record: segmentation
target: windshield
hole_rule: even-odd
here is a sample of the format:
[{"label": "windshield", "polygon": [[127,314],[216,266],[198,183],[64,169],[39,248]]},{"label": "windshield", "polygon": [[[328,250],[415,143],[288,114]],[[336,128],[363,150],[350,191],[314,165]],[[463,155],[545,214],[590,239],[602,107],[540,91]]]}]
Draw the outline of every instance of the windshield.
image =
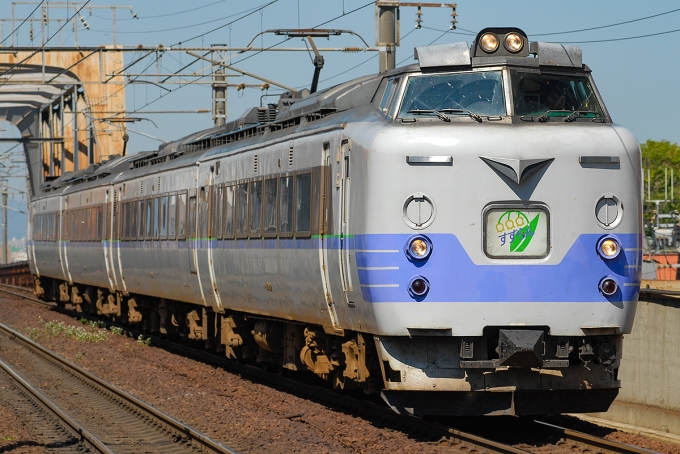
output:
[{"label": "windshield", "polygon": [[510,71],[511,75],[515,115],[530,117],[544,115],[548,117],[557,117],[600,118],[604,116],[603,111],[595,95],[592,85],[585,76],[556,75],[529,73]]},{"label": "windshield", "polygon": [[423,75],[409,77],[399,115],[400,118],[413,118],[417,116],[422,117],[418,111],[439,111],[462,110],[462,115],[468,110],[476,114],[487,116],[502,116],[506,114],[503,91],[502,75],[500,71],[486,71],[451,74]]}]

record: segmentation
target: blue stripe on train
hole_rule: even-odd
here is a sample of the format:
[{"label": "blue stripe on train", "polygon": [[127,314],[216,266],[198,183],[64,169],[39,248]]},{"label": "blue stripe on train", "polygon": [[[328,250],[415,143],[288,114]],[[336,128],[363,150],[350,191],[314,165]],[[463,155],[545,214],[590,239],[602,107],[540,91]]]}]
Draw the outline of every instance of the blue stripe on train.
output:
[{"label": "blue stripe on train", "polygon": [[[613,261],[605,261],[596,254],[596,243],[603,236],[598,234],[580,235],[559,264],[524,264],[520,261],[483,265],[474,264],[454,234],[428,234],[433,244],[433,252],[427,260],[421,263],[408,261],[403,249],[411,234],[366,234],[347,239],[348,246],[355,254],[363,298],[372,303],[413,301],[407,290],[408,281],[415,275],[425,276],[430,283],[430,292],[421,300],[429,302],[566,302],[571,301],[616,303],[636,299],[639,290],[641,234],[617,234],[625,250]],[[292,238],[288,239],[269,239],[211,240],[214,249],[317,249],[322,244],[319,238]],[[125,248],[187,249],[189,245],[187,241],[121,241],[118,246]],[[605,298],[598,290],[599,280],[608,275],[614,276],[622,290],[610,298]],[[69,242],[67,247],[97,247],[97,242]],[[328,249],[337,249],[341,246],[339,238],[326,238]],[[209,240],[200,240],[197,247],[206,247]]]}]

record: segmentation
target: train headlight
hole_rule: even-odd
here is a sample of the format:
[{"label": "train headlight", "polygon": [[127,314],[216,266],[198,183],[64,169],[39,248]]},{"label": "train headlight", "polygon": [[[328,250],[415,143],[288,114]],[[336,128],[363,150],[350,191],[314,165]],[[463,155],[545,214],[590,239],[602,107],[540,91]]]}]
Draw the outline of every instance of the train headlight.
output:
[{"label": "train headlight", "polygon": [[612,276],[607,276],[601,280],[599,284],[599,289],[602,294],[607,297],[610,297],[617,293],[619,289],[619,286],[617,282]]},{"label": "train headlight", "polygon": [[499,46],[499,39],[497,35],[493,33],[485,33],[480,40],[480,46],[484,52],[491,53],[495,52]]},{"label": "train headlight", "polygon": [[430,240],[426,236],[422,235],[416,235],[411,237],[410,237],[405,246],[405,251],[408,257],[415,260],[423,260],[429,257],[432,251],[432,244]]},{"label": "train headlight", "polygon": [[425,277],[421,276],[415,276],[410,279],[408,286],[409,293],[412,297],[417,298],[425,296],[428,292],[430,288],[429,281]]},{"label": "train headlight", "polygon": [[607,260],[611,260],[615,258],[619,255],[621,251],[621,247],[620,243],[616,237],[610,235],[600,238],[597,244],[597,252],[603,259]]},{"label": "train headlight", "polygon": [[512,53],[516,53],[522,50],[524,43],[522,36],[517,33],[513,32],[507,34],[504,40],[504,46],[506,50]]}]

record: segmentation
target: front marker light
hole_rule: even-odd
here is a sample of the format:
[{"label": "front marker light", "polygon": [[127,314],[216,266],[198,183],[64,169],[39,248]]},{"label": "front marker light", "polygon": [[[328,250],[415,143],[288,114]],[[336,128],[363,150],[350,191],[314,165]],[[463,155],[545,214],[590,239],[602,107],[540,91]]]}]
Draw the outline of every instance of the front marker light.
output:
[{"label": "front marker light", "polygon": [[499,38],[493,33],[485,33],[480,39],[480,46],[484,52],[488,53],[492,53],[496,51],[499,46]]},{"label": "front marker light", "polygon": [[504,45],[505,49],[512,53],[516,53],[522,50],[524,44],[524,40],[519,34],[515,33],[510,33],[506,35],[504,41]]},{"label": "front marker light", "polygon": [[611,260],[615,258],[620,254],[621,250],[621,246],[619,240],[613,236],[609,235],[600,239],[597,244],[597,252],[603,259],[607,260]]}]

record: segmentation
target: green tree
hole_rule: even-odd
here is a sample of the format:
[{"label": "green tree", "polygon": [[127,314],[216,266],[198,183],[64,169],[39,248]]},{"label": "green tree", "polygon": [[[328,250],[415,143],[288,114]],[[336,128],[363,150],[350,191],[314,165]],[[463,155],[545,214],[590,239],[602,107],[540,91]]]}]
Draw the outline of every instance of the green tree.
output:
[{"label": "green tree", "polygon": [[[668,196],[670,199],[671,191],[670,173],[673,168],[674,178],[674,184],[673,193],[675,201],[669,203],[665,203],[660,206],[660,210],[664,213],[668,213],[675,209],[680,209],[680,184],[678,184],[680,179],[680,147],[678,144],[665,140],[660,141],[648,140],[641,145],[642,159],[642,167],[644,170],[644,199],[654,199],[659,200],[665,198],[665,169],[668,169]],[[655,204],[645,204],[645,211],[650,211],[656,208]],[[648,181],[650,181],[651,196],[647,193]],[[648,179],[648,170],[650,179]]]}]

